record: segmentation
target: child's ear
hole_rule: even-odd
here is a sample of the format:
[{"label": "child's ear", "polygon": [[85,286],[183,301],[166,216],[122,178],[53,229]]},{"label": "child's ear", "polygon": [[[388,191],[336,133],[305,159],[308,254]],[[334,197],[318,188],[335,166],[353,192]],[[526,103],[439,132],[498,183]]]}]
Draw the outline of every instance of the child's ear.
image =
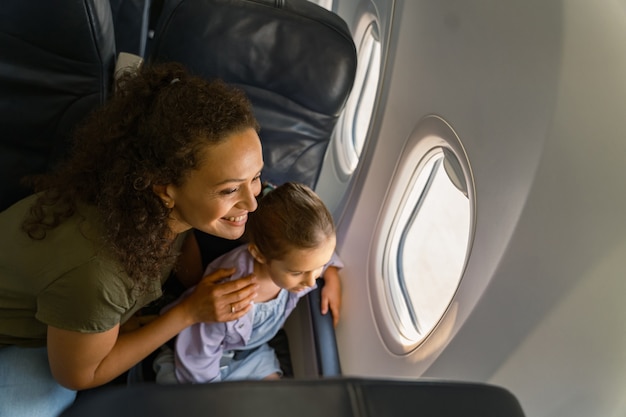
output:
[{"label": "child's ear", "polygon": [[262,264],[263,264],[267,263],[265,258],[261,253],[256,245],[252,243],[248,245],[248,250],[253,257],[256,261]]}]

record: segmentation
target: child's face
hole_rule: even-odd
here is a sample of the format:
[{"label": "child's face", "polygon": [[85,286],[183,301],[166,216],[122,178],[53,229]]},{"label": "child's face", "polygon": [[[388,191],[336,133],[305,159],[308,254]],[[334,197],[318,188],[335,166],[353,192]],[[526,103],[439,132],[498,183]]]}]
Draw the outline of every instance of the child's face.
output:
[{"label": "child's face", "polygon": [[267,265],[268,270],[271,277],[275,284],[280,287],[292,292],[299,292],[307,288],[315,285],[315,280],[320,276],[324,266],[329,262],[335,249],[336,239],[332,236],[316,248],[310,249],[291,249],[282,260],[272,260]]}]

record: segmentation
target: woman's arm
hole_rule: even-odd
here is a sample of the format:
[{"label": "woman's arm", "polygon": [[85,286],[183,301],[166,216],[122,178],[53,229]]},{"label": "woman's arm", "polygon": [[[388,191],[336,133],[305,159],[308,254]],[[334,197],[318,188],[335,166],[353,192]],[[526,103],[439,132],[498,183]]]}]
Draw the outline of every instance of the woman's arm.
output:
[{"label": "woman's arm", "polygon": [[239,318],[247,313],[256,294],[257,285],[253,276],[219,284],[215,283],[232,274],[235,270],[220,270],[203,278],[192,293],[181,302],[149,323],[130,332],[120,333],[118,325],[107,331],[99,333],[83,333],[65,330],[51,326],[48,327],[48,355],[52,373],[59,383],[69,388],[77,390],[97,387],[112,380],[133,366],[185,328],[199,322],[222,322]]},{"label": "woman's arm", "polygon": [[168,314],[159,317],[150,323],[131,332],[119,333],[119,325],[107,331],[99,333],[83,333],[65,330],[49,326],[47,340],[49,361],[52,374],[59,383],[68,388],[78,390],[96,387],[110,381],[130,368],[141,360],[184,328],[184,323],[190,323],[190,319],[185,317],[183,309],[172,309]]}]

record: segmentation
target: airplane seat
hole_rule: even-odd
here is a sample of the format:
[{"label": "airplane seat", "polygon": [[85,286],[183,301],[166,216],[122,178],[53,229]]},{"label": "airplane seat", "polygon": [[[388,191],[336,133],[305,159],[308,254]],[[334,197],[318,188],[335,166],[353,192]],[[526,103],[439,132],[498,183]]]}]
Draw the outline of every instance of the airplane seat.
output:
[{"label": "airplane seat", "polygon": [[[347,25],[339,16],[307,0],[192,0],[164,0],[153,38],[149,43],[146,62],[177,61],[184,64],[191,72],[209,79],[219,78],[242,89],[249,97],[260,125],[265,165],[261,179],[278,185],[288,181],[297,181],[315,187],[330,138],[353,85],[356,69],[356,49]],[[313,329],[316,338],[319,373],[326,376],[339,374],[340,370],[331,316],[319,314],[319,304],[311,301],[315,294],[309,294],[308,301]],[[240,243],[217,238],[200,232],[195,233],[201,248],[204,265]]]},{"label": "airplane seat", "polygon": [[150,48],[146,57],[147,62],[176,61],[184,63],[191,72],[209,78],[220,78],[243,89],[251,100],[260,124],[265,164],[264,179],[277,185],[292,180],[314,187],[321,168],[321,164],[333,130],[353,85],[356,68],[356,50],[347,25],[339,16],[307,0],[241,0],[235,1],[213,0],[165,0]]},{"label": "airplane seat", "polygon": [[123,52],[129,53],[141,57],[145,55],[146,46],[149,35],[150,15],[152,0],[109,0],[111,7],[115,32],[115,37],[116,49],[118,53]]},{"label": "airplane seat", "polygon": [[108,3],[95,0],[36,1],[4,0],[0,9],[0,93],[0,125],[2,129],[0,144],[0,173],[2,180],[0,195],[0,211],[32,192],[20,182],[23,176],[47,171],[66,153],[72,128],[90,111],[104,102],[110,93],[116,52],[111,12]]},{"label": "airplane seat", "polygon": [[189,417],[205,416],[216,412],[222,416],[290,417],[295,414],[304,417],[454,417],[469,416],[492,417],[524,417],[524,413],[516,397],[506,389],[497,386],[477,383],[425,380],[389,380],[368,378],[340,377],[309,380],[245,381],[222,382],[217,384],[167,385],[148,384],[105,390],[69,407],[60,417],[103,417],[107,416],[132,417],[139,415],[148,415],[152,417],[172,417],[182,415]]}]

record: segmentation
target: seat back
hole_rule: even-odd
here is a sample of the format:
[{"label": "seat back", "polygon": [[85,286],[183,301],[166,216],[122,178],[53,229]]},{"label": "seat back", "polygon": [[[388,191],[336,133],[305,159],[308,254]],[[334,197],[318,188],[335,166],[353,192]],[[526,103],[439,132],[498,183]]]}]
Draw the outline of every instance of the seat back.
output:
[{"label": "seat back", "polygon": [[335,14],[306,0],[273,1],[265,0],[165,0],[154,38],[146,57],[147,62],[176,61],[183,63],[194,73],[209,79],[220,78],[243,89],[251,100],[261,129],[265,166],[262,178],[276,184],[293,181],[315,186],[332,132],[353,85],[356,68],[356,50],[348,28],[344,21]]},{"label": "seat back", "polygon": [[484,384],[440,381],[412,381],[348,378],[328,378],[311,380],[243,381],[190,385],[160,385],[152,384],[101,391],[81,399],[63,413],[60,417],[102,417],[107,416],[128,417],[142,415],[153,417],[172,417],[176,416],[197,417],[215,414],[227,416],[288,417],[295,415],[303,417],[463,417],[467,416],[488,417],[524,417],[524,413],[516,397],[506,389],[496,386]]},{"label": "seat back", "polygon": [[2,132],[0,142],[0,211],[31,192],[19,183],[23,176],[47,171],[65,154],[72,129],[87,113],[104,102],[110,91],[116,54],[110,4],[97,0],[30,0],[4,0],[0,9],[0,101],[0,128]]},{"label": "seat back", "polygon": [[151,5],[151,0],[108,0],[111,6],[115,35],[117,53],[124,52],[143,57],[145,52],[149,31]]}]

